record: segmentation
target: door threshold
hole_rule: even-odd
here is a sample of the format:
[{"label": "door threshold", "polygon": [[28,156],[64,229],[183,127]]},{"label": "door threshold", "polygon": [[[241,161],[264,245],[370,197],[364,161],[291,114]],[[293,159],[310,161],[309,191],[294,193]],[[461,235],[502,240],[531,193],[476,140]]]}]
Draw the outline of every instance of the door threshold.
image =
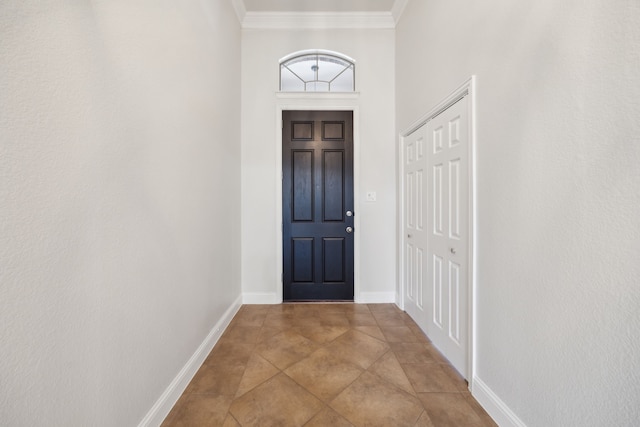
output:
[{"label": "door threshold", "polygon": [[352,304],[355,302],[352,300],[290,300],[286,301],[283,301],[283,304]]}]

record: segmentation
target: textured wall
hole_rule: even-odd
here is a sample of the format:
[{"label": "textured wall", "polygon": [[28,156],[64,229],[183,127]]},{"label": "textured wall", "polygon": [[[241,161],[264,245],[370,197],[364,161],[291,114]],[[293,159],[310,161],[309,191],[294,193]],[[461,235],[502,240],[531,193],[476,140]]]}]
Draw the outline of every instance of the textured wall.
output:
[{"label": "textured wall", "polygon": [[[242,229],[243,293],[277,295],[276,261],[276,178],[281,172],[276,163],[276,113],[278,102],[285,105],[337,105],[342,101],[277,100],[276,93],[279,88],[279,59],[291,53],[308,49],[324,49],[340,52],[356,60],[356,90],[360,93],[359,99],[348,102],[360,105],[360,137],[359,194],[355,194],[355,214],[359,222],[359,229],[355,230],[361,240],[360,265],[360,292],[370,295],[394,296],[395,288],[395,191],[394,104],[394,30],[245,30],[243,34],[242,121],[242,157],[243,161],[242,182]],[[364,201],[367,190],[377,191],[377,201],[373,203]]]},{"label": "textured wall", "polygon": [[240,295],[239,237],[240,30],[229,2],[188,0],[183,2],[56,0],[8,0],[0,3],[0,416],[0,424],[14,426],[121,426],[138,424],[232,302]]},{"label": "textured wall", "polygon": [[477,2],[433,0],[411,0],[397,29],[397,123],[400,131],[472,74],[478,75],[477,184],[478,189],[477,376],[494,391],[523,422],[530,426],[636,425],[640,416],[640,286],[640,140],[640,6],[636,0],[542,1],[537,2],[496,0]]}]

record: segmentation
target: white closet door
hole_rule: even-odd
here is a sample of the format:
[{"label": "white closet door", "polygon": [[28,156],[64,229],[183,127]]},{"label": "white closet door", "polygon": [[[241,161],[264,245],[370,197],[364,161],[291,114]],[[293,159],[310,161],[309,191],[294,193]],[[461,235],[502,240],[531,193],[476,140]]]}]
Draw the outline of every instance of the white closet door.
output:
[{"label": "white closet door", "polygon": [[425,271],[427,250],[426,205],[425,201],[426,195],[427,172],[426,165],[426,135],[424,126],[403,139],[404,193],[403,197],[404,203],[404,246],[403,251],[404,267],[404,274],[405,310],[423,329],[428,317],[426,311],[424,294],[427,276]]},{"label": "white closet door", "polygon": [[424,126],[426,139],[426,166],[428,177],[426,188],[426,223],[427,241],[426,264],[423,268],[427,271],[424,291],[428,306],[427,313],[426,332],[433,343],[466,379],[468,373],[469,301],[468,282],[469,232],[469,134],[468,97],[465,97],[432,119]]}]

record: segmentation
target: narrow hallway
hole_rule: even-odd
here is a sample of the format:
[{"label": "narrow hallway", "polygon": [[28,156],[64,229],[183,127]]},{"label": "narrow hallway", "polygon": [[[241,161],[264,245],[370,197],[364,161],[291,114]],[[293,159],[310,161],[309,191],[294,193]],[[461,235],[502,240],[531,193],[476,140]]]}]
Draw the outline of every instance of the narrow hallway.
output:
[{"label": "narrow hallway", "polygon": [[470,394],[466,383],[432,345],[409,316],[392,304],[331,304],[244,305],[238,312],[227,329],[164,422],[162,427],[193,426],[433,426],[492,426],[496,425]]}]

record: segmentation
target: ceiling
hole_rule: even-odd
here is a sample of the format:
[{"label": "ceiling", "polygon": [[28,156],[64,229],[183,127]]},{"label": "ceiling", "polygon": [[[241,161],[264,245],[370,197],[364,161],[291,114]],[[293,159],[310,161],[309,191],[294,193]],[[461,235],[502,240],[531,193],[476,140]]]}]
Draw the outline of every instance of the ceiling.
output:
[{"label": "ceiling", "polygon": [[244,0],[244,4],[246,12],[391,12],[396,0]]}]

